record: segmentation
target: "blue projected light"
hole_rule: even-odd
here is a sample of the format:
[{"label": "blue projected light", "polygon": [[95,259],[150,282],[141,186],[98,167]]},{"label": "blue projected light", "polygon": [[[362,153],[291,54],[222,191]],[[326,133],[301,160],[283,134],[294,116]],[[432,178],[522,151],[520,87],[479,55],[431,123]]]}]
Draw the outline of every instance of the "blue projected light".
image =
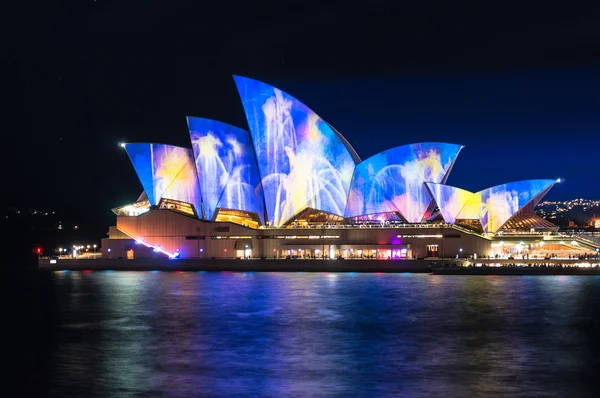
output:
[{"label": "blue projected light", "polygon": [[353,157],[353,151],[330,126],[304,104],[281,90],[262,82],[238,76],[234,76],[246,115],[258,161],[268,218],[271,225],[282,226],[305,208],[312,208],[343,216],[345,210],[348,191],[355,165]]},{"label": "blue projected light", "polygon": [[151,205],[158,205],[158,200],[155,196],[155,192],[153,178],[153,174],[151,150],[151,144],[121,144],[125,148],[135,170]]},{"label": "blue projected light", "polygon": [[444,183],[460,151],[464,147],[455,144],[439,143],[419,143],[396,147],[375,155],[365,160],[356,166],[349,195],[345,216],[350,217],[372,214],[391,212],[399,212],[409,223],[417,223],[422,221],[425,216],[432,199],[424,183],[429,182]]},{"label": "blue projected light", "polygon": [[264,225],[264,201],[257,164],[249,133],[242,129],[220,122],[202,118],[188,117],[188,124],[197,172],[200,184],[205,216],[206,219],[213,219],[217,208],[241,210],[257,213]]}]

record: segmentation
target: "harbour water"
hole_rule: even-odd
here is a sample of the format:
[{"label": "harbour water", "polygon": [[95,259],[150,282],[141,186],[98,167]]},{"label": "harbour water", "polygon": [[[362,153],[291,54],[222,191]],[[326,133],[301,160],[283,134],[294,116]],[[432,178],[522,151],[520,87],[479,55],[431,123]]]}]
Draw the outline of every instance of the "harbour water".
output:
[{"label": "harbour water", "polygon": [[597,376],[600,365],[600,276],[445,276],[422,274],[176,272],[38,271],[33,285],[40,322],[35,352],[22,358],[22,368],[29,378],[22,387],[37,395],[102,397],[117,396],[379,396],[444,397],[489,396],[531,397],[597,396],[600,383]]}]

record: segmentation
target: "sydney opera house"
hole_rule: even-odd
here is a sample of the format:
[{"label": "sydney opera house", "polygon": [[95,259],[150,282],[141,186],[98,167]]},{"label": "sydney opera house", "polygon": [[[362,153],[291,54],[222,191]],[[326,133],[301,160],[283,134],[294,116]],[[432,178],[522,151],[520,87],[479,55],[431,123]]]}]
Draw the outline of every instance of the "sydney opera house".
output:
[{"label": "sydney opera house", "polygon": [[532,209],[556,183],[555,178],[511,182],[473,192],[445,184],[463,146],[451,143],[429,142],[400,145],[363,160],[340,133],[300,101],[273,86],[244,77],[234,76],[235,81],[247,119],[249,131],[217,121],[193,117],[187,118],[191,144],[188,148],[152,143],[123,143],[144,191],[134,203],[113,209],[118,219],[101,245],[104,258],[139,258],[163,256],[187,258],[304,258],[389,259],[493,255],[510,250],[511,237],[526,233],[539,237],[557,230],[556,226],[535,215]]}]

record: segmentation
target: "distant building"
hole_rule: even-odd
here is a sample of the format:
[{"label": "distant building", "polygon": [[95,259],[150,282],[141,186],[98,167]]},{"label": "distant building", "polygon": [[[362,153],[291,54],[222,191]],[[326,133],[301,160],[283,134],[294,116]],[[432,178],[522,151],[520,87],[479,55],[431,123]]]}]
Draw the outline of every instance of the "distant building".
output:
[{"label": "distant building", "polygon": [[[512,182],[473,192],[447,185],[446,181],[463,146],[449,143],[429,142],[398,146],[363,160],[341,134],[300,101],[279,89],[255,80],[236,76],[235,80],[248,121],[250,132],[217,121],[188,117],[191,146],[186,148],[150,143],[122,143],[145,190],[136,202],[114,209],[118,221],[102,244],[103,256],[129,258],[168,256],[186,258],[235,257],[398,258],[482,255],[492,255],[509,246],[513,234],[519,242],[526,231],[534,242],[559,228],[535,214],[532,209],[556,183],[555,178]],[[501,237],[503,244],[493,246]]]}]

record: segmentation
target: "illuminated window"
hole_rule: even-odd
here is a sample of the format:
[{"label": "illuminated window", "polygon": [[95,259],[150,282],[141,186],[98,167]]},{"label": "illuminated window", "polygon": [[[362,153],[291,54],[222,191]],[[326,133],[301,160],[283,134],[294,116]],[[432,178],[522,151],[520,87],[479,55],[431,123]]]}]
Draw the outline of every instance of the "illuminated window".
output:
[{"label": "illuminated window", "polygon": [[434,235],[397,235],[398,238],[442,238],[442,236],[441,234],[438,234]]},{"label": "illuminated window", "polygon": [[170,199],[162,199],[159,206],[160,209],[164,209],[171,210],[188,215],[192,216],[196,216],[193,207],[188,203],[178,201]]},{"label": "illuminated window", "polygon": [[438,257],[438,245],[428,245],[426,246],[427,252],[427,257]]},{"label": "illuminated window", "polygon": [[257,213],[231,209],[218,209],[215,221],[220,222],[230,222],[244,226],[252,228],[258,228],[260,225],[260,219]]},{"label": "illuminated window", "polygon": [[292,235],[290,236],[275,236],[276,239],[338,239],[340,235],[334,235],[336,236],[330,235],[322,235],[317,236],[311,235]]},{"label": "illuminated window", "polygon": [[223,239],[250,239],[253,237],[251,236],[212,236],[211,239],[218,239],[216,240]]},{"label": "illuminated window", "polygon": [[[137,216],[142,214],[150,210],[150,204],[148,200],[144,200],[130,204],[112,209],[115,214],[119,216]],[[62,229],[62,226],[59,226],[59,229]]]}]

